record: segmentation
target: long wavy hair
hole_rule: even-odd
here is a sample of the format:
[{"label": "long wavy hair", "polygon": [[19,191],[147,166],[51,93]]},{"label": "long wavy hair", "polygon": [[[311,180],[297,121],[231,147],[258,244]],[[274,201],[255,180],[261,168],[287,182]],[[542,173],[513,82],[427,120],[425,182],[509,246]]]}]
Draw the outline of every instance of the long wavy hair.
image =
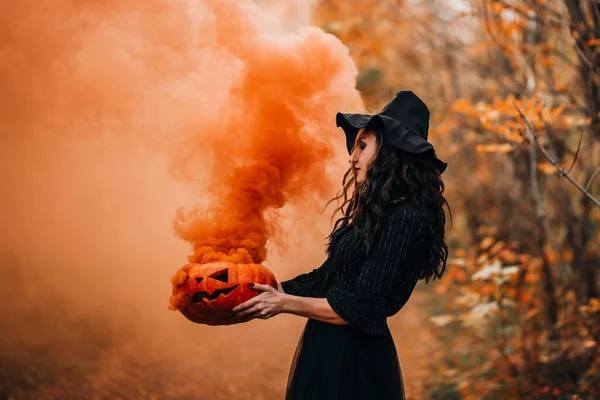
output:
[{"label": "long wavy hair", "polygon": [[372,248],[375,235],[380,229],[387,212],[397,203],[408,203],[423,211],[429,222],[428,226],[433,240],[431,245],[426,249],[428,253],[419,279],[425,279],[426,283],[431,279],[441,278],[446,266],[448,247],[445,240],[446,215],[444,205],[448,208],[451,223],[452,217],[450,207],[443,194],[445,186],[431,156],[427,154],[418,155],[402,151],[383,141],[382,135],[378,129],[362,130],[356,141],[369,132],[375,135],[377,149],[368,166],[365,181],[357,184],[351,167],[343,176],[342,189],[338,195],[329,201],[325,208],[332,202],[342,199],[342,203],[333,213],[332,222],[338,212],[343,214],[335,223],[332,231],[328,237],[327,252],[331,254],[332,245],[340,235],[342,230],[352,223],[354,230],[353,244],[363,256],[367,256]]}]

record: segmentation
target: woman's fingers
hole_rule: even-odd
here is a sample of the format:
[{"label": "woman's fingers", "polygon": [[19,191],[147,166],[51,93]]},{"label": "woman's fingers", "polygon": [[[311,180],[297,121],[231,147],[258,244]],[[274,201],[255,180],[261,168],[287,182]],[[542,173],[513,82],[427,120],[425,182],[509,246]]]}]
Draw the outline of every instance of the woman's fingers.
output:
[{"label": "woman's fingers", "polygon": [[261,310],[261,307],[257,304],[255,304],[251,306],[251,307],[243,309],[240,311],[238,311],[234,312],[234,316],[245,316],[249,315],[253,313]]},{"label": "woman's fingers", "polygon": [[275,290],[272,286],[264,284],[253,283],[251,286],[253,289],[265,292],[266,291],[270,291]]},{"label": "woman's fingers", "polygon": [[273,300],[279,299],[273,297],[273,294],[265,293],[266,292],[280,293],[270,285],[268,285],[253,283],[252,288],[257,290],[263,292],[257,296],[243,303],[233,307],[231,316],[236,320],[239,318],[242,322],[247,319],[258,318],[267,319],[274,315],[273,311],[271,309]]},{"label": "woman's fingers", "polygon": [[[262,300],[264,296],[263,297],[262,293],[257,296],[251,299],[250,299],[243,303],[238,305],[232,309],[232,312],[236,312],[241,311],[252,306],[256,303]],[[272,291],[277,291],[269,285],[266,285],[254,283],[251,287],[259,291],[265,292]]]},{"label": "woman's fingers", "polygon": [[257,303],[261,301],[260,296],[259,294],[258,296],[257,296],[242,303],[236,306],[232,309],[232,312],[236,313],[247,309],[253,306]]}]

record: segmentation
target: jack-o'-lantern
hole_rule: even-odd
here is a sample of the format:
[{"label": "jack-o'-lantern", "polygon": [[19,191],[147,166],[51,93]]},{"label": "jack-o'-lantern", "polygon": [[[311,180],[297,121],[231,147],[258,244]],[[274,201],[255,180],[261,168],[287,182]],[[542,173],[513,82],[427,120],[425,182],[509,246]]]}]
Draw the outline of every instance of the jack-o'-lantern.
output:
[{"label": "jack-o'-lantern", "polygon": [[214,262],[204,264],[189,263],[181,268],[171,279],[173,291],[169,307],[174,310],[178,309],[187,318],[193,322],[210,325],[228,325],[234,323],[230,316],[234,307],[260,294],[260,292],[250,288],[249,283],[267,284],[277,289],[277,280],[271,271],[262,265],[258,264],[237,264],[229,262]]}]

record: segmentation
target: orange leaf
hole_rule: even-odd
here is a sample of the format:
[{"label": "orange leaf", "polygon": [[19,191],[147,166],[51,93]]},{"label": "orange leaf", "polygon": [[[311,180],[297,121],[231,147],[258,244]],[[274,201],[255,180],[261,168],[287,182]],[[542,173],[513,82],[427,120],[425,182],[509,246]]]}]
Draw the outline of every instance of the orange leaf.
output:
[{"label": "orange leaf", "polygon": [[482,128],[488,131],[494,131],[494,127],[490,120],[488,119],[486,119],[481,121]]},{"label": "orange leaf", "polygon": [[588,40],[587,43],[588,46],[599,46],[600,44],[600,40],[597,38],[592,38]]},{"label": "orange leaf", "polygon": [[591,298],[589,301],[588,305],[585,305],[581,306],[582,311],[590,313],[594,313],[600,311],[600,300],[599,300],[595,298]]},{"label": "orange leaf", "polygon": [[433,288],[437,295],[444,295],[446,292],[448,287],[446,286],[448,285],[441,284],[437,284],[439,285],[435,285],[434,288]]},{"label": "orange leaf", "polygon": [[505,245],[506,244],[502,241],[500,241],[494,244],[494,245],[489,251],[490,254],[495,254],[499,252]]},{"label": "orange leaf", "polygon": [[531,300],[532,299],[531,295],[527,292],[522,291],[522,292],[519,293],[519,296],[518,301],[522,304],[528,304]]},{"label": "orange leaf", "polygon": [[518,132],[510,132],[505,134],[504,135],[504,139],[511,142],[516,143],[521,143],[523,140],[523,136]]},{"label": "orange leaf", "polygon": [[557,260],[558,256],[558,255],[549,245],[545,245],[543,249],[544,254],[548,263],[552,264],[553,263]]},{"label": "orange leaf", "polygon": [[533,283],[536,281],[536,277],[534,273],[530,272],[527,272],[524,277],[525,284],[526,283]]},{"label": "orange leaf", "polygon": [[452,112],[463,112],[472,109],[472,106],[470,102],[464,99],[459,99],[454,102],[452,106]]},{"label": "orange leaf", "polygon": [[458,268],[454,268],[454,277],[456,281],[461,282],[465,282],[469,280],[469,278],[465,271],[462,269]]},{"label": "orange leaf", "polygon": [[480,245],[480,249],[486,249],[488,248],[493,244],[495,240],[493,237],[489,236],[488,236],[481,241]]},{"label": "orange leaf", "polygon": [[512,151],[512,147],[510,144],[506,143],[504,144],[493,144],[485,145],[481,144],[477,145],[476,150],[476,151],[481,152],[488,152],[507,153],[511,151]]},{"label": "orange leaf", "polygon": [[573,261],[574,253],[573,254],[573,249],[569,248],[562,251],[562,257],[565,262],[570,263]]},{"label": "orange leaf", "polygon": [[477,264],[482,264],[488,261],[489,259],[488,255],[485,253],[479,256],[476,261]]},{"label": "orange leaf", "polygon": [[483,285],[479,292],[482,296],[489,296],[495,293],[496,289],[496,288],[495,284],[491,283],[487,283]]},{"label": "orange leaf", "polygon": [[557,170],[557,168],[552,164],[548,162],[540,162],[537,167],[538,169],[546,174],[554,174]]},{"label": "orange leaf", "polygon": [[525,314],[525,319],[527,320],[533,317],[539,313],[539,309],[535,308],[534,308],[530,310]]},{"label": "orange leaf", "polygon": [[512,251],[508,249],[503,249],[499,254],[498,256],[501,260],[503,263],[510,264],[514,264],[518,262],[518,256]]},{"label": "orange leaf", "polygon": [[550,118],[549,116],[550,121],[553,121],[561,115],[565,108],[565,106],[564,104],[557,107],[553,110],[551,112]]}]

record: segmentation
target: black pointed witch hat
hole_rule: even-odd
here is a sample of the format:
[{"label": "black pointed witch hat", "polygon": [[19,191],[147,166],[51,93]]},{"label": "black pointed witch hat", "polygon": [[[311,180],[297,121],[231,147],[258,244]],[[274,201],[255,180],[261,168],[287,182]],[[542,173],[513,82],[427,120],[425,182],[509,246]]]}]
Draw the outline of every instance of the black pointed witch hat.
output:
[{"label": "black pointed witch hat", "polygon": [[382,132],[384,141],[399,149],[410,153],[419,154],[430,152],[440,174],[446,170],[447,163],[439,159],[432,144],[427,140],[428,136],[429,121],[430,111],[423,101],[416,96],[412,91],[399,91],[394,99],[383,108],[378,114],[336,113],[336,124],[344,130],[348,152],[352,153],[357,134],[360,128],[371,127]]}]

